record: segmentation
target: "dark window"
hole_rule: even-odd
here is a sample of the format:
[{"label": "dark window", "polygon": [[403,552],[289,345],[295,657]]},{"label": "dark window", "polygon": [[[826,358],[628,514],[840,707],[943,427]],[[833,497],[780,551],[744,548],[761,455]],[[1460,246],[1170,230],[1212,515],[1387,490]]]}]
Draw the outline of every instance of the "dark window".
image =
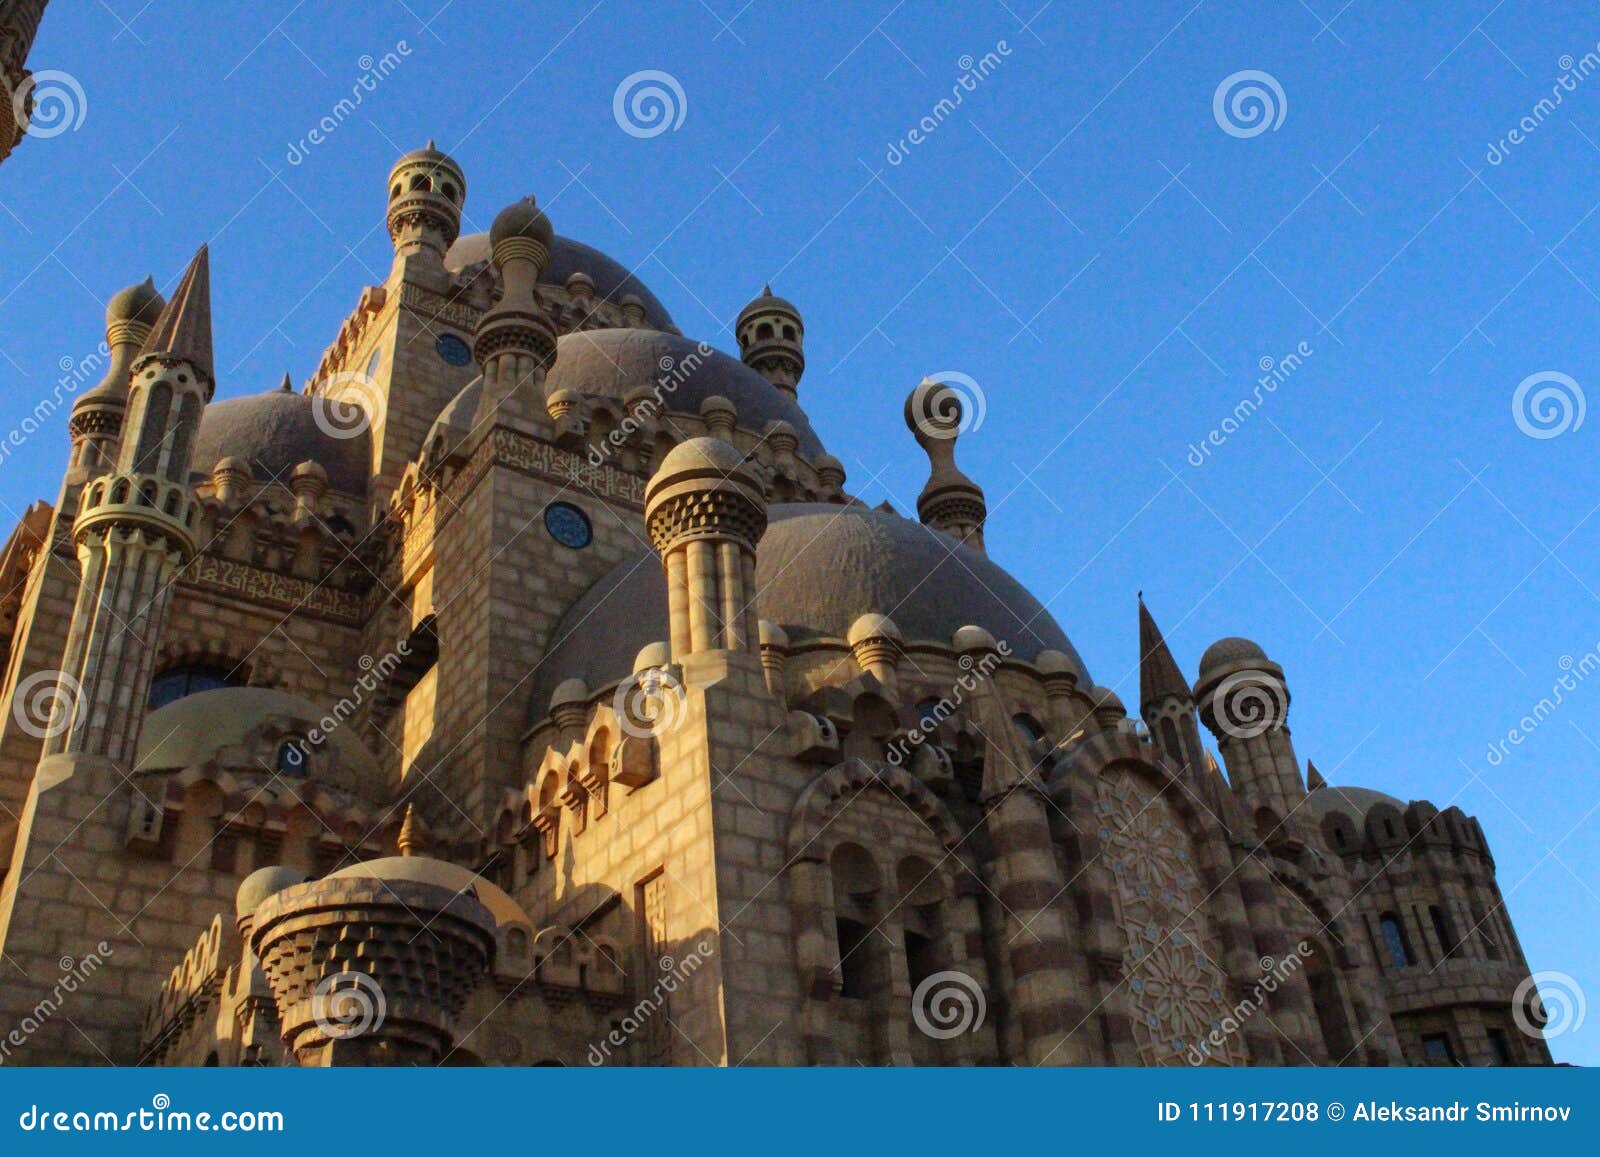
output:
[{"label": "dark window", "polygon": [[1446,1034],[1426,1034],[1421,1038],[1425,1058],[1429,1064],[1440,1065],[1456,1065],[1454,1051]]},{"label": "dark window", "polygon": [[935,957],[933,941],[927,937],[907,930],[904,936],[905,955],[910,984],[914,990],[927,978],[939,970]]},{"label": "dark window", "polygon": [[544,522],[547,530],[557,542],[572,549],[581,549],[588,546],[592,540],[592,528],[588,518],[581,509],[569,503],[557,502],[547,506],[544,512]]},{"label": "dark window", "polygon": [[842,981],[840,996],[848,998],[862,998],[867,995],[869,956],[866,940],[869,933],[865,925],[846,918],[838,918],[836,923]]},{"label": "dark window", "polygon": [[770,340],[774,335],[774,327],[769,323],[760,323],[757,328],[757,336],[758,340]]},{"label": "dark window", "polygon": [[1045,733],[1040,725],[1026,714],[1018,714],[1013,716],[1013,724],[1028,745],[1032,745],[1044,738]]},{"label": "dark window", "polygon": [[1449,958],[1454,952],[1457,945],[1457,940],[1450,920],[1447,914],[1437,905],[1430,905],[1429,910],[1430,917],[1444,957]]},{"label": "dark window", "polygon": [[279,774],[295,777],[303,777],[307,772],[308,756],[304,739],[285,739],[278,748],[276,763],[276,769]]},{"label": "dark window", "polygon": [[435,348],[439,357],[452,366],[467,366],[472,360],[472,352],[467,343],[460,337],[451,333],[443,333],[436,339]]},{"label": "dark window", "polygon": [[235,673],[225,668],[202,666],[186,666],[171,669],[158,676],[152,681],[148,703],[149,709],[153,710],[191,694],[231,686],[241,685],[242,681],[235,677]]},{"label": "dark window", "polygon": [[1408,968],[1413,963],[1410,951],[1399,918],[1392,913],[1385,913],[1380,918],[1380,926],[1385,946],[1391,966],[1395,968]]},{"label": "dark window", "polygon": [[1510,1054],[1509,1043],[1506,1033],[1502,1030],[1497,1028],[1487,1028],[1487,1037],[1493,1065],[1500,1066],[1509,1066],[1514,1063]]}]

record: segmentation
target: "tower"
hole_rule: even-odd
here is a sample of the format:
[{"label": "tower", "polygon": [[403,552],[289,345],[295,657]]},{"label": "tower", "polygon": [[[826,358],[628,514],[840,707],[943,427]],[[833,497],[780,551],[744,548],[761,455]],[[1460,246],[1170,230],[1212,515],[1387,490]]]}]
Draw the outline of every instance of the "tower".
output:
[{"label": "tower", "polygon": [[543,381],[556,353],[556,330],[534,296],[534,285],[548,261],[554,231],[547,216],[529,196],[504,209],[494,220],[490,232],[492,260],[501,273],[503,287],[499,300],[479,319],[473,353],[483,371],[483,389],[475,420],[479,426],[500,418],[544,419]]},{"label": "tower", "polygon": [[1139,596],[1140,712],[1156,746],[1196,778],[1207,763],[1196,720],[1194,698],[1157,625],[1143,601]]},{"label": "tower", "polygon": [[466,193],[466,183],[460,167],[430,140],[425,147],[406,154],[397,161],[389,176],[388,231],[394,244],[397,263],[412,256],[431,254],[441,273],[443,256],[459,234],[462,207]]},{"label": "tower", "polygon": [[85,752],[125,766],[132,758],[161,625],[175,572],[195,553],[192,495],[186,479],[201,415],[214,390],[207,247],[201,246],[130,366],[126,435],[121,441],[114,470],[86,488],[73,529],[82,577],[62,665],[60,709],[72,714],[45,739],[44,754]]},{"label": "tower", "polygon": [[684,442],[667,455],[646,491],[645,521],[652,541],[666,569],[672,658],[677,663],[688,655],[706,651],[759,652],[755,597],[755,548],[767,526],[766,502],[759,479],[748,469],[744,458],[729,442],[703,437]]},{"label": "tower", "polygon": [[1196,690],[1203,722],[1216,738],[1234,791],[1260,824],[1260,809],[1268,808],[1274,816],[1268,830],[1276,829],[1305,798],[1305,789],[1287,724],[1290,695],[1280,666],[1269,659],[1258,645],[1244,638],[1230,637],[1213,644],[1202,657]]},{"label": "tower", "polygon": [[31,96],[24,99],[22,110],[16,110],[14,96],[32,77],[26,68],[26,60],[34,40],[48,0],[15,0],[0,9],[0,78],[3,82],[4,105],[0,109],[0,164],[4,161],[23,136],[31,109]]},{"label": "tower", "polygon": [[804,327],[799,312],[791,302],[774,295],[769,284],[761,295],[745,306],[736,319],[735,331],[742,361],[763,376],[791,399],[797,400],[798,384],[805,367],[803,348]]},{"label": "tower", "polygon": [[67,481],[80,483],[113,467],[116,459],[127,406],[130,370],[167,303],[148,277],[143,283],[123,289],[108,302],[106,313],[106,342],[111,361],[103,381],[74,401],[69,426],[72,445]]},{"label": "tower", "polygon": [[904,411],[906,424],[930,461],[931,475],[917,498],[919,521],[983,553],[983,529],[988,511],[983,490],[955,465],[955,442],[964,427],[964,408],[958,392],[948,384],[927,377],[909,394]]}]

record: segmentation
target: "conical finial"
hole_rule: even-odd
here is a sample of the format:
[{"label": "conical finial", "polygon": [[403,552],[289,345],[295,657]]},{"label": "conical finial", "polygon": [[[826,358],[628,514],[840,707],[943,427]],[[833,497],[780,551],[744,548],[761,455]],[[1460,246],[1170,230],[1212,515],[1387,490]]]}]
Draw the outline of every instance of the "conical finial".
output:
[{"label": "conical finial", "polygon": [[286,371],[279,388],[281,392],[290,393],[294,392],[290,373]]},{"label": "conical finial", "polygon": [[1192,701],[1193,696],[1158,627],[1143,601],[1142,590],[1139,594],[1139,622],[1141,714],[1145,714],[1159,707],[1163,698],[1174,697]]},{"label": "conical finial", "polygon": [[1327,787],[1326,781],[1313,762],[1308,759],[1306,780],[1308,790],[1316,790]]},{"label": "conical finial", "polygon": [[770,282],[764,284],[763,297],[774,297]]},{"label": "conical finial", "polygon": [[397,840],[399,851],[402,856],[411,856],[419,853],[427,846],[423,822],[412,804],[407,804],[401,828]]},{"label": "conical finial", "polygon": [[187,268],[140,351],[140,357],[152,355],[188,362],[209,384],[214,384],[208,246],[202,244]]},{"label": "conical finial", "polygon": [[436,151],[436,144],[434,138],[430,137],[427,142],[426,147],[427,149]]}]

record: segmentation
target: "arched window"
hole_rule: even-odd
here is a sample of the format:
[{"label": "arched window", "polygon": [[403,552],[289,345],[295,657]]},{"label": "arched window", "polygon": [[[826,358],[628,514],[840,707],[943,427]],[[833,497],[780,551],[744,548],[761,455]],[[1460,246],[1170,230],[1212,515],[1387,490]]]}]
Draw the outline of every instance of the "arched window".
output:
[{"label": "arched window", "polygon": [[1379,921],[1385,949],[1392,967],[1397,968],[1406,968],[1412,965],[1413,959],[1399,918],[1393,913],[1383,913]]},{"label": "arched window", "polygon": [[231,686],[244,685],[238,671],[219,666],[197,665],[187,665],[170,669],[157,676],[152,682],[147,708],[153,710],[191,694]]},{"label": "arched window", "polygon": [[1437,905],[1430,905],[1429,910],[1430,918],[1440,945],[1442,958],[1447,959],[1454,954],[1458,941],[1452,924],[1446,912]]},{"label": "arched window", "polygon": [[1045,732],[1039,723],[1030,716],[1023,713],[1018,713],[1012,717],[1013,725],[1029,747],[1045,738]]}]

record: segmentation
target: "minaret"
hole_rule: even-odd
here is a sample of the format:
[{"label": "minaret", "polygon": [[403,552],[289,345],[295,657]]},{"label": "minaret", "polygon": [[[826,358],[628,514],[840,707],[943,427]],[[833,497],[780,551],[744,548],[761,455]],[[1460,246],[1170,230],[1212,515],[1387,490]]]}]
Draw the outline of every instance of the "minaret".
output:
[{"label": "minaret", "polygon": [[130,371],[134,360],[148,338],[167,303],[148,277],[143,283],[126,288],[111,298],[106,309],[106,342],[111,361],[103,381],[77,398],[73,405],[69,425],[72,447],[66,482],[72,487],[112,468],[116,459],[127,405]]},{"label": "minaret", "polygon": [[[1035,762],[1013,721],[1013,713],[991,674],[982,678],[973,701],[972,722],[985,743],[980,803],[994,853],[992,877],[994,893],[1007,919],[1005,942],[1013,983],[1010,999],[1015,1035],[1021,1041],[1027,1062],[1033,1065],[1091,1064],[1096,1058],[1087,1034],[1091,1017],[1073,966],[1077,938],[1066,882],[1059,867],[1050,835],[1050,805]],[[975,657],[974,669],[986,670],[997,645],[990,633],[970,626],[956,633],[965,653],[988,651]]]},{"label": "minaret", "polygon": [[46,757],[60,753],[102,756],[125,768],[133,760],[161,627],[176,572],[194,553],[192,493],[188,485],[190,458],[202,411],[214,392],[207,249],[201,246],[131,366],[126,429],[114,471],[87,484],[73,530],[82,576],[63,658],[59,703],[71,720],[51,729],[43,748]]},{"label": "minaret", "polygon": [[1205,767],[1206,758],[1196,719],[1194,698],[1157,625],[1143,601],[1141,592],[1139,598],[1139,615],[1141,716],[1149,729],[1152,741],[1170,758],[1194,777]]},{"label": "minaret", "polygon": [[949,385],[926,377],[910,394],[905,405],[905,422],[930,460],[931,474],[916,503],[921,523],[945,533],[983,553],[984,548],[983,532],[987,511],[983,490],[955,466],[955,442],[963,427],[963,405],[959,393]]},{"label": "minaret", "polygon": [[491,258],[503,277],[500,299],[481,317],[475,334],[474,355],[483,370],[483,387],[474,425],[510,418],[541,420],[546,411],[542,384],[556,354],[556,330],[535,296],[535,283],[548,262],[554,230],[545,214],[530,196],[507,207],[495,219],[490,229]]},{"label": "minaret", "polygon": [[647,486],[644,517],[652,541],[663,560],[667,579],[672,661],[681,662],[685,656],[706,651],[737,651],[759,656],[755,574],[756,548],[768,522],[761,482],[736,448],[721,439],[703,437],[686,440],[668,454]]},{"label": "minaret", "polygon": [[768,284],[762,294],[744,307],[735,322],[735,332],[743,362],[755,370],[791,399],[797,400],[798,384],[805,368],[803,345],[804,328],[800,314],[792,303],[772,293]]},{"label": "minaret", "polygon": [[1284,821],[1305,798],[1305,788],[1286,722],[1291,698],[1280,666],[1269,659],[1260,647],[1249,640],[1233,637],[1214,643],[1202,657],[1196,691],[1202,720],[1217,739],[1233,791],[1252,814],[1263,806],[1271,809],[1279,821]]},{"label": "minaret", "polygon": [[407,153],[398,160],[390,173],[387,224],[395,249],[396,262],[419,255],[426,255],[442,275],[442,258],[459,234],[461,213],[466,193],[465,179],[459,166],[430,140],[424,148]]},{"label": "minaret", "polygon": [[32,97],[26,95],[19,110],[16,106],[15,96],[31,78],[26,68],[26,60],[33,43],[48,0],[9,0],[0,9],[0,83],[0,94],[4,99],[0,109],[0,164],[4,161],[22,137],[32,112]]}]

